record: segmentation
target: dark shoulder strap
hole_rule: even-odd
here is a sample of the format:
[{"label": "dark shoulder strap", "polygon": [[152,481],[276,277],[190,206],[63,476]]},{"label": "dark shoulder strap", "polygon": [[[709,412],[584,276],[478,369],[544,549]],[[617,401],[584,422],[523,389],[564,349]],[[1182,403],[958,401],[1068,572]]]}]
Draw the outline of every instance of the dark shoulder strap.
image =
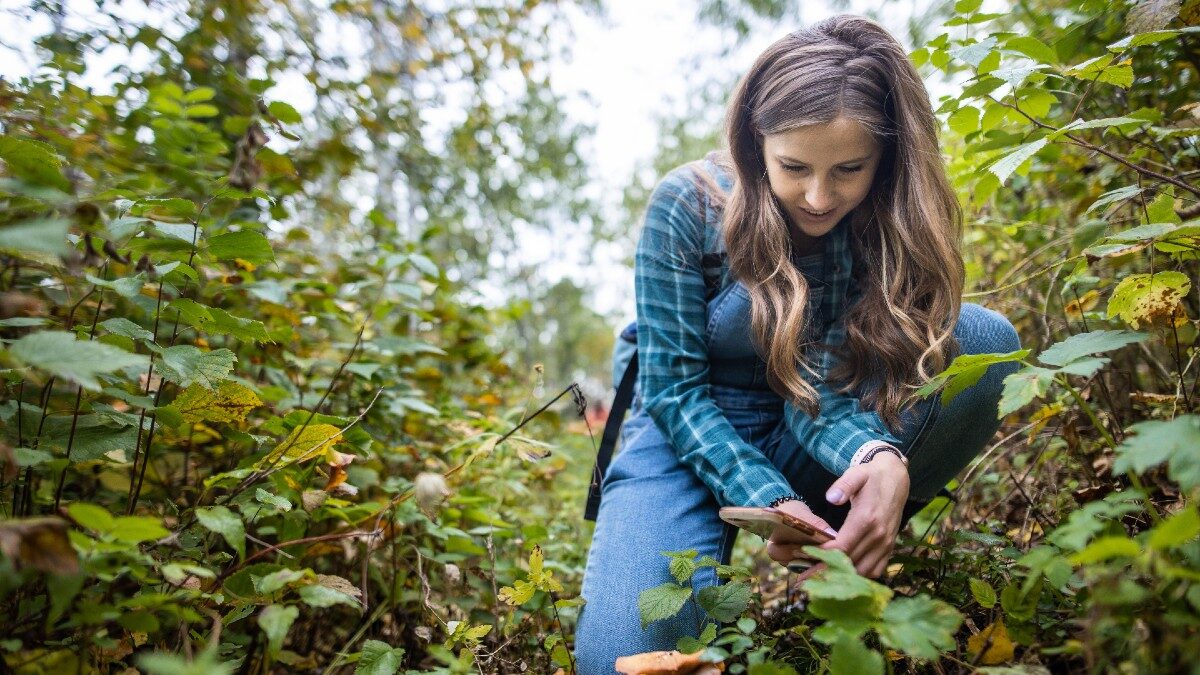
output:
[{"label": "dark shoulder strap", "polygon": [[601,494],[601,484],[609,466],[625,415],[631,404],[634,385],[637,378],[638,364],[638,356],[635,352],[631,357],[619,385],[607,419],[591,481],[584,517],[594,522],[597,517]]}]

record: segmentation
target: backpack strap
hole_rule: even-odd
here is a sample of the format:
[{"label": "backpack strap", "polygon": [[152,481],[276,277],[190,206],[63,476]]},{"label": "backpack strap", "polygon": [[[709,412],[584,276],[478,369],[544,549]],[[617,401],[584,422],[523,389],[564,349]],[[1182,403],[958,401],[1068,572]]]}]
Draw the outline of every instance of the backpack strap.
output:
[{"label": "backpack strap", "polygon": [[584,515],[585,520],[596,521],[601,495],[601,484],[610,464],[624,418],[631,404],[634,385],[637,378],[638,364],[638,357],[636,351],[631,357],[619,385],[607,419],[593,472]]}]

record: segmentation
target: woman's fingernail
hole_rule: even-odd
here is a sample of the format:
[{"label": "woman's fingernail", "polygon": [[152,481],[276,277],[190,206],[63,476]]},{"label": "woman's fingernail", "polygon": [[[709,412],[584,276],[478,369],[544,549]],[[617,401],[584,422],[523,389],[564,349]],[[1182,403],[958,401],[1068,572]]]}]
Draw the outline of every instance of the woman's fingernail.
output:
[{"label": "woman's fingernail", "polygon": [[823,531],[830,536],[836,538],[838,535],[837,531],[831,528],[827,528]]},{"label": "woman's fingernail", "polygon": [[830,503],[838,504],[844,499],[844,494],[842,490],[838,488],[832,488],[827,492],[826,497]]}]

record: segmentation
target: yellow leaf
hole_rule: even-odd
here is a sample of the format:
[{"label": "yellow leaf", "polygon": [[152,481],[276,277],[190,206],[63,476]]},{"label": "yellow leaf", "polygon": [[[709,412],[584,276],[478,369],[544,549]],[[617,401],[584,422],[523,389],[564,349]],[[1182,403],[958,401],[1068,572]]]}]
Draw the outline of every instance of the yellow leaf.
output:
[{"label": "yellow leaf", "polygon": [[539,545],[535,545],[530,557],[530,577],[541,573],[544,561],[544,555]]},{"label": "yellow leaf", "polygon": [[178,410],[186,422],[195,423],[203,421],[223,423],[242,423],[250,411],[262,405],[262,402],[254,392],[242,385],[232,381],[222,381],[214,391],[209,390],[197,383],[193,383],[172,402],[171,407]]},{"label": "yellow leaf", "polygon": [[982,665],[997,665],[1013,660],[1015,647],[1006,630],[1002,618],[997,618],[995,622],[968,639],[968,650],[973,654],[978,654],[983,651],[982,655],[979,660]]},{"label": "yellow leaf", "polygon": [[1090,290],[1077,299],[1070,302],[1064,307],[1064,311],[1067,317],[1077,319],[1082,317],[1083,312],[1088,311],[1094,308],[1098,302],[1099,298],[1099,293],[1095,290]]},{"label": "yellow leaf", "polygon": [[512,587],[502,587],[498,594],[498,598],[507,604],[515,606],[519,606],[527,602],[533,597],[536,587],[525,580],[517,580]]},{"label": "yellow leaf", "polygon": [[260,466],[276,464],[282,458],[289,461],[286,463],[302,462],[321,455],[327,449],[341,440],[340,431],[337,427],[329,424],[316,424],[302,427],[296,427],[286,439],[281,442],[260,462]]}]

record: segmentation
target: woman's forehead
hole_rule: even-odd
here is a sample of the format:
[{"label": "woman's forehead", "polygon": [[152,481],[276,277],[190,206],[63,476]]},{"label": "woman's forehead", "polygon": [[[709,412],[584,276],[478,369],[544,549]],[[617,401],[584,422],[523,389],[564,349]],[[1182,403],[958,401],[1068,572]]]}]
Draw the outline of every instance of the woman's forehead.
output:
[{"label": "woman's forehead", "polygon": [[805,163],[820,162],[840,163],[868,158],[878,152],[879,144],[863,125],[849,118],[841,117],[830,122],[799,127],[783,132],[764,136],[764,152],[782,159]]}]

